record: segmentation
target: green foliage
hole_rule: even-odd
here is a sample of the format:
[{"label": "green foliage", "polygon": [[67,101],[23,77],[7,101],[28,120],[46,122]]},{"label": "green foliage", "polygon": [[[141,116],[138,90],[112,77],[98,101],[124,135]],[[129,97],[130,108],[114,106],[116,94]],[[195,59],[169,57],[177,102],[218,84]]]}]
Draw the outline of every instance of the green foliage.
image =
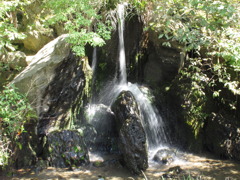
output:
[{"label": "green foliage", "polygon": [[86,44],[90,44],[92,46],[101,46],[105,44],[105,40],[110,39],[110,32],[111,28],[107,24],[102,22],[101,19],[102,17],[98,14],[99,6],[102,2],[101,1],[93,2],[86,0],[73,0],[69,1],[61,0],[51,0],[45,2],[45,8],[48,8],[52,14],[46,18],[46,25],[53,25],[59,23],[63,24],[66,31],[69,33],[68,42],[73,45],[73,51],[75,51],[77,55],[81,56],[85,56],[85,48],[84,48]]},{"label": "green foliage", "polygon": [[[166,1],[155,1],[151,8],[153,9],[152,14],[153,17],[150,27],[159,33],[159,38],[164,38],[170,41],[177,41],[185,46],[185,51],[194,50],[200,52],[202,48],[208,49],[208,52],[214,55],[224,58],[226,63],[239,70],[240,64],[240,41],[239,30],[240,32],[239,19],[240,15],[238,9],[240,3],[239,1],[211,0],[201,1],[203,0],[174,0],[172,1],[168,0]],[[169,43],[164,45],[170,46]]]},{"label": "green foliage", "polygon": [[[180,77],[180,81],[183,81],[180,88],[184,91],[182,92],[183,100],[182,106],[185,110],[186,113],[185,116],[187,122],[193,129],[195,136],[197,136],[200,130],[203,126],[205,121],[208,116],[206,109],[207,102],[206,89],[208,86],[210,79],[202,70],[204,67],[204,63],[206,66],[207,60],[204,61],[200,59],[189,59],[188,66],[185,67],[181,72]],[[188,81],[185,80],[188,79]]]},{"label": "green foliage", "polygon": [[[230,91],[234,96],[240,95],[240,91],[239,90],[240,84],[237,80],[238,77],[236,76],[234,81],[230,79],[234,79],[229,71],[227,67],[221,64],[214,64],[210,58],[203,59],[199,58],[189,58],[186,62],[186,64],[179,74],[179,78],[180,82],[179,84],[181,91],[179,95],[183,97],[182,106],[184,110],[186,122],[192,127],[195,136],[197,136],[204,124],[208,119],[214,111],[218,111],[218,106],[230,112],[237,112],[237,98],[228,95]],[[211,104],[215,104],[212,108]]]},{"label": "green foliage", "polygon": [[23,0],[14,0],[12,1],[1,1],[0,4],[0,51],[1,51],[3,47],[4,47],[12,51],[13,51],[16,49],[14,45],[11,42],[15,40],[24,39],[25,37],[26,36],[22,33],[18,31],[17,26],[18,26],[17,21],[16,13],[17,9],[21,9],[30,2]]},{"label": "green foliage", "polygon": [[16,88],[12,87],[5,87],[5,88],[0,95],[0,146],[2,147],[0,151],[0,166],[2,166],[7,165],[8,161],[8,159],[11,155],[11,150],[9,147],[10,141],[12,142],[16,142],[19,136],[24,130],[24,123],[31,118],[35,116],[34,113],[25,96],[21,94],[16,91]]}]

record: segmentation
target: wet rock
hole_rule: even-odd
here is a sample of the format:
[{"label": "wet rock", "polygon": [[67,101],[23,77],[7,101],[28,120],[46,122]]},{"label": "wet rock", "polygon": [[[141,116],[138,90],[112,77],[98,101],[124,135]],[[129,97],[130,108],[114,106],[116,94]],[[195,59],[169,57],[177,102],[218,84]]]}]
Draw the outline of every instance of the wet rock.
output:
[{"label": "wet rock", "polygon": [[84,139],[89,150],[92,150],[96,140],[97,136],[97,132],[95,128],[95,127],[90,124],[85,124],[78,128],[78,130],[82,132],[83,134]]},{"label": "wet rock", "polygon": [[171,161],[172,163],[174,159],[176,155],[176,154],[175,150],[171,149],[160,149],[160,151],[159,149],[155,155],[154,154],[153,160],[161,164],[169,164],[167,165],[171,164]]},{"label": "wet rock", "polygon": [[49,163],[51,166],[64,168],[65,167],[80,166],[80,165],[89,163],[89,158],[87,150],[85,143],[83,139],[78,131],[68,130],[64,130],[62,131],[56,131],[52,132],[47,135],[47,141],[45,147],[45,158],[48,159]]},{"label": "wet rock", "polygon": [[136,101],[131,92],[127,91],[123,91],[118,97],[112,108],[114,113],[115,113],[118,126],[119,136],[119,149],[122,154],[124,164],[132,173],[137,174],[141,174],[141,171],[147,169],[148,165],[147,147],[146,142],[146,135],[141,122],[141,118],[138,105]]},{"label": "wet rock", "polygon": [[38,127],[38,132],[40,135],[44,135],[56,130],[69,128],[73,122],[80,124],[83,115],[82,110],[83,107],[87,101],[89,93],[87,95],[88,86],[87,81],[89,81],[88,70],[88,59],[76,57],[74,53],[70,52],[68,56],[57,66],[54,72],[54,77],[52,80],[44,90],[40,104],[41,108],[40,111],[40,115]]},{"label": "wet rock", "polygon": [[116,152],[117,150],[117,140],[116,140],[118,135],[117,133],[115,116],[113,112],[112,112],[110,108],[102,104],[96,104],[91,107],[90,107],[86,110],[88,117],[88,122],[89,124],[85,127],[83,131],[84,133],[84,137],[86,141],[88,147],[93,151],[99,151]]},{"label": "wet rock", "polygon": [[93,166],[96,167],[104,167],[105,166],[104,161],[95,161],[94,163],[93,161]]},{"label": "wet rock", "polygon": [[[183,169],[182,170],[180,166],[175,166],[170,168],[169,168],[167,172],[161,176],[163,177],[161,178],[166,179],[164,178],[169,179],[167,178],[172,179],[182,179],[185,175],[185,171]],[[188,174],[186,176],[187,177],[193,177]]]},{"label": "wet rock", "polygon": [[149,42],[147,51],[148,55],[145,60],[146,62],[144,66],[144,80],[147,84],[158,86],[160,82],[161,83],[169,81],[169,82],[174,79],[182,65],[185,55],[182,51],[182,49],[181,45],[176,42],[171,41],[171,47],[167,47],[163,45],[164,41],[166,44],[166,40],[158,38],[156,33],[155,32],[150,30],[148,34],[149,34]]}]

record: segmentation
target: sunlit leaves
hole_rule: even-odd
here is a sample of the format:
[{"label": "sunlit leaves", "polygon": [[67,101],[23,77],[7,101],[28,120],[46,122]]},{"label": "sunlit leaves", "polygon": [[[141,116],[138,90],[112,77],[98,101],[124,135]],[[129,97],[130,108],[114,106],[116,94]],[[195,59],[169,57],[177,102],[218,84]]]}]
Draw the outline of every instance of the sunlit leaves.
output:
[{"label": "sunlit leaves", "polygon": [[101,36],[96,33],[92,32],[88,32],[88,34],[85,29],[83,29],[79,32],[74,32],[70,33],[68,38],[67,41],[73,44],[73,49],[77,54],[79,56],[84,56],[85,54],[85,46],[88,42],[91,46],[101,46],[105,44],[105,42],[101,37]]},{"label": "sunlit leaves", "polygon": [[[239,13],[238,8],[240,4],[236,1],[214,0],[176,0],[172,1],[168,0],[166,1],[155,1],[152,6],[153,10],[152,15],[152,20],[150,23],[150,27],[160,33],[159,38],[164,38],[170,41],[177,41],[186,46],[185,47],[186,51],[192,50],[199,51],[202,47],[207,48],[211,48],[212,53],[218,54],[218,56],[222,57],[235,67],[240,65],[238,58],[240,53],[239,48],[240,39],[235,37],[230,37],[233,32],[229,33],[229,29],[233,29],[233,31],[240,32],[239,21]],[[224,42],[224,44],[216,43],[220,41]]]},{"label": "sunlit leaves", "polygon": [[18,0],[15,0],[11,1],[1,1],[0,4],[0,52],[3,48],[4,47],[11,51],[14,51],[15,49],[11,42],[15,40],[24,39],[25,37],[26,36],[22,33],[18,31],[17,27],[15,27],[13,23],[12,23],[15,17],[12,16],[12,13],[18,9],[22,9],[22,7],[30,3],[28,2],[30,1]]},{"label": "sunlit leaves", "polygon": [[240,95],[240,82],[236,81],[230,81],[232,82],[227,82],[226,81],[225,86],[229,88],[227,89],[230,89],[233,93],[235,95]]},{"label": "sunlit leaves", "polygon": [[[90,44],[92,46],[101,46],[105,44],[104,39],[110,39],[110,30],[106,23],[101,22],[101,17],[98,13],[98,8],[99,4],[98,3],[85,0],[77,1],[79,0],[64,1],[66,0],[51,0],[46,2],[45,7],[52,11],[52,15],[48,17],[47,24],[52,25],[59,23],[63,24],[65,29],[69,34],[68,42],[73,45],[73,51],[75,51],[77,55],[81,56],[85,56],[84,47],[86,44]],[[96,29],[91,29],[93,25]],[[101,1],[98,2],[101,3]]]},{"label": "sunlit leaves", "polygon": [[[182,106],[186,112],[186,121],[192,128],[196,136],[200,131],[208,117],[207,108],[208,98],[212,98],[230,111],[234,110],[237,111],[237,100],[240,93],[240,83],[239,79],[240,65],[240,10],[239,12],[240,1],[230,0],[232,1],[220,0],[170,0],[162,1],[154,1],[153,10],[151,16],[151,20],[149,24],[152,29],[159,33],[159,38],[166,40],[163,45],[176,41],[183,45],[186,52],[194,51],[200,57],[195,59],[190,59],[187,66],[185,61],[185,67],[180,75],[180,81],[189,81],[187,87],[182,86],[184,99]],[[208,57],[206,62],[202,57]],[[232,95],[225,95],[228,93]]]}]

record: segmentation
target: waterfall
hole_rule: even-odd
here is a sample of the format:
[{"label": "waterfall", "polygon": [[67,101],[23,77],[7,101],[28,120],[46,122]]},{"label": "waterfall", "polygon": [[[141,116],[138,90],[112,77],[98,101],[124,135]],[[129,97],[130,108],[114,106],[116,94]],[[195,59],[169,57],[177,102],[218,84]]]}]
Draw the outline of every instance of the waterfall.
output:
[{"label": "waterfall", "polygon": [[124,16],[125,8],[124,4],[119,4],[117,8],[119,23],[118,27],[119,39],[119,53],[120,71],[120,84],[122,85],[126,85],[127,83],[126,65],[125,53],[124,42]]},{"label": "waterfall", "polygon": [[[123,90],[130,91],[135,98],[139,106],[142,118],[142,123],[146,133],[149,149],[153,149],[163,145],[167,143],[167,139],[166,134],[164,131],[164,124],[160,115],[156,107],[154,107],[152,103],[148,98],[148,96],[144,93],[142,91],[143,88],[137,84],[133,84],[127,81],[126,59],[125,55],[124,38],[124,21],[125,5],[121,4],[117,6],[118,15],[119,20],[118,20],[119,50],[119,55],[118,70],[113,80],[106,83],[105,88],[100,91],[99,97],[98,104],[104,104],[110,108],[112,104]],[[95,67],[94,60],[97,59],[95,50],[94,48],[93,55],[93,61],[92,68],[94,71]],[[96,109],[95,106],[90,106],[91,108],[89,110],[94,113]]]},{"label": "waterfall", "polygon": [[151,149],[152,148],[161,145],[167,142],[167,138],[165,134],[164,128],[164,124],[160,115],[157,109],[153,106],[151,102],[148,98],[146,94],[143,93],[139,85],[135,84],[128,83],[128,90],[131,91],[135,98],[137,102],[140,107],[141,112],[143,119],[143,125],[148,139],[148,143]]},{"label": "waterfall", "polygon": [[92,65],[91,66],[93,74],[93,77],[96,77],[94,76],[96,67],[97,59],[97,47],[94,47],[92,57]]},{"label": "waterfall", "polygon": [[89,106],[91,107],[95,101],[95,97],[96,98],[94,95],[95,93],[94,89],[95,89],[96,76],[96,72],[97,58],[97,47],[94,47],[92,54],[92,62],[91,66],[92,72],[92,82],[91,84],[92,96],[90,100]]},{"label": "waterfall", "polygon": [[119,66],[120,74],[119,79],[119,84],[115,84],[113,91],[112,89],[111,99],[115,100],[119,93],[124,90],[129,90],[134,96],[140,108],[141,113],[143,118],[142,117],[143,121],[142,123],[144,127],[147,137],[150,148],[156,147],[163,144],[167,142],[167,138],[164,131],[164,124],[160,115],[157,109],[153,106],[151,102],[148,98],[141,90],[137,84],[133,84],[129,82],[127,82],[126,61],[124,43],[124,16],[125,8],[124,4],[119,4],[117,10],[118,10],[119,26],[118,24],[119,42]]}]

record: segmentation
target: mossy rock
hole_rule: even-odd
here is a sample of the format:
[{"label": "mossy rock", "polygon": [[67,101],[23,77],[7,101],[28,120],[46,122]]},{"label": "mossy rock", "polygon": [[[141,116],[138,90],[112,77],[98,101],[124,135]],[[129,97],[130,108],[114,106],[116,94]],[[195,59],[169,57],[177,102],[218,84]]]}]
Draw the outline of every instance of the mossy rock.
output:
[{"label": "mossy rock", "polygon": [[60,131],[55,131],[48,134],[46,144],[44,148],[44,155],[46,159],[48,159],[49,163],[51,166],[64,168],[65,167],[74,167],[89,163],[89,158],[87,148],[83,139],[83,138],[78,131],[74,130],[64,130]]}]

